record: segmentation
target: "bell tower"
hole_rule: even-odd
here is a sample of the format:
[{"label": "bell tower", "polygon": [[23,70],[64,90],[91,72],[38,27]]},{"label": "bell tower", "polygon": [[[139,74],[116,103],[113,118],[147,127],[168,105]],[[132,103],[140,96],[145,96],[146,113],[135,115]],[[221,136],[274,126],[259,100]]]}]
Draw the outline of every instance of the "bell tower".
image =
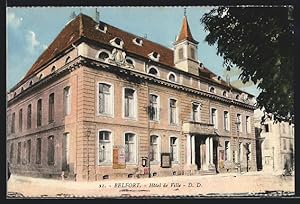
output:
[{"label": "bell tower", "polygon": [[197,47],[198,43],[192,36],[189,26],[186,14],[186,11],[184,11],[184,15],[182,23],[181,30],[174,44],[174,63],[177,68],[190,73],[191,73],[198,76],[199,72],[198,67],[199,69],[198,56]]}]

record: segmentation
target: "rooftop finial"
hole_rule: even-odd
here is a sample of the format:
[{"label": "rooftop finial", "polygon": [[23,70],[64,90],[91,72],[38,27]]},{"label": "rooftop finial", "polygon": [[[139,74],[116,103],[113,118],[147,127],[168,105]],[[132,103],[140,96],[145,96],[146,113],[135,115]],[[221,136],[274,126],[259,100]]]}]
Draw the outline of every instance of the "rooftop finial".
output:
[{"label": "rooftop finial", "polygon": [[184,8],[184,16],[186,16],[186,8]]}]

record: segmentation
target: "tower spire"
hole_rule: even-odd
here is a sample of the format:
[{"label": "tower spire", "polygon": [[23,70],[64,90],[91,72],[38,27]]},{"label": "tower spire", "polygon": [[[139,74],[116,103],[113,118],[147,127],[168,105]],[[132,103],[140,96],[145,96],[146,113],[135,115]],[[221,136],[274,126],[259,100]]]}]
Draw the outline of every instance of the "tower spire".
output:
[{"label": "tower spire", "polygon": [[187,40],[197,44],[199,43],[195,40],[194,39],[191,33],[188,22],[186,14],[186,8],[184,11],[184,15],[182,23],[181,30],[178,36],[176,43],[184,40]]},{"label": "tower spire", "polygon": [[184,16],[186,16],[186,8],[184,8]]}]

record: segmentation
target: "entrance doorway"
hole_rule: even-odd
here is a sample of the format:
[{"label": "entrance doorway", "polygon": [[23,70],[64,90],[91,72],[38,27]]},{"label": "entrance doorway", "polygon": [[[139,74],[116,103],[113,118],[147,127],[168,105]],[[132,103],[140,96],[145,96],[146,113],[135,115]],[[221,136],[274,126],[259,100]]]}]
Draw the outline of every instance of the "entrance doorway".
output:
[{"label": "entrance doorway", "polygon": [[197,166],[197,170],[200,170],[201,168],[201,156],[204,156],[202,155],[201,154],[201,143],[202,143],[200,138],[199,137],[195,137],[195,163]]}]

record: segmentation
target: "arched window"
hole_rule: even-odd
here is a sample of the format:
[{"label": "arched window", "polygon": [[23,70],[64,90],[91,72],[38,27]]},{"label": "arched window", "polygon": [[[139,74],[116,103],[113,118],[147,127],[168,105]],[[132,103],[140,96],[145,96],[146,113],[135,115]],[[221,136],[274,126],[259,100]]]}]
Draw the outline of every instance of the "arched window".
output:
[{"label": "arched window", "polygon": [[214,93],[215,93],[215,88],[214,87],[210,87],[209,92]]},{"label": "arched window", "polygon": [[172,82],[176,82],[177,81],[176,76],[174,73],[169,73],[168,80]]},{"label": "arched window", "polygon": [[24,90],[23,86],[22,88],[21,86],[21,92],[25,91]]},{"label": "arched window", "polygon": [[240,97],[240,95],[238,93],[236,96],[237,101]]},{"label": "arched window", "polygon": [[125,142],[125,161],[128,163],[136,163],[137,153],[137,148],[136,135],[133,133],[125,133],[124,144]]},{"label": "arched window", "polygon": [[48,139],[48,153],[47,151],[48,155],[48,165],[54,165],[55,161],[55,156],[54,158],[55,152],[55,145],[54,136],[49,136]]},{"label": "arched window", "polygon": [[150,144],[151,148],[150,152],[151,154],[150,161],[158,162],[160,158],[159,159],[160,154],[159,149],[159,137],[156,135],[151,135],[150,138]]},{"label": "arched window", "polygon": [[43,77],[43,74],[40,74],[38,78],[40,81]]},{"label": "arched window", "polygon": [[109,163],[111,162],[112,148],[112,133],[109,131],[99,131],[98,139],[98,143],[99,151],[98,158],[99,164],[104,163]]},{"label": "arched window", "polygon": [[123,97],[124,117],[127,118],[136,118],[137,108],[137,94],[135,89],[129,88],[124,88],[123,91]]},{"label": "arched window", "polygon": [[152,67],[151,67],[148,72],[150,74],[156,76],[158,76],[158,70],[156,68]]},{"label": "arched window", "polygon": [[104,83],[99,83],[98,101],[99,101],[98,109],[98,113],[101,114],[108,115],[112,115],[113,113],[113,90],[112,85]]},{"label": "arched window", "polygon": [[110,40],[110,42],[111,44],[120,48],[122,48],[124,44],[123,40],[121,38],[117,37],[113,38],[115,39]]},{"label": "arched window", "polygon": [[149,110],[149,114],[150,120],[154,121],[158,121],[159,119],[159,109],[160,111],[159,103],[160,105],[159,101],[159,97],[158,96],[154,94],[150,94],[149,98],[150,96],[149,103],[150,103]]},{"label": "arched window", "polygon": [[133,41],[133,43],[137,45],[142,46],[143,42],[142,39],[138,38],[134,38]]},{"label": "arched window", "polygon": [[103,51],[104,52],[100,52],[100,55],[99,53],[98,57],[100,60],[104,60],[108,58],[109,58],[109,54],[108,53]]},{"label": "arched window", "polygon": [[16,91],[15,93],[14,91],[14,98],[17,94]]},{"label": "arched window", "polygon": [[29,84],[29,86],[32,86],[33,82],[32,79]]},{"label": "arched window", "polygon": [[178,162],[178,138],[173,136],[171,137],[170,138],[169,143],[170,147],[169,145],[170,151],[171,161],[174,162]]},{"label": "arched window", "polygon": [[70,56],[68,56],[65,61],[65,64],[67,64],[70,60],[71,59]]},{"label": "arched window", "polygon": [[56,71],[56,67],[54,65],[51,69],[51,73],[52,72]]},{"label": "arched window", "polygon": [[126,63],[133,67],[135,66],[134,60],[130,58],[126,58]]},{"label": "arched window", "polygon": [[225,97],[229,96],[228,95],[227,91],[223,91],[223,94],[221,94]]}]

